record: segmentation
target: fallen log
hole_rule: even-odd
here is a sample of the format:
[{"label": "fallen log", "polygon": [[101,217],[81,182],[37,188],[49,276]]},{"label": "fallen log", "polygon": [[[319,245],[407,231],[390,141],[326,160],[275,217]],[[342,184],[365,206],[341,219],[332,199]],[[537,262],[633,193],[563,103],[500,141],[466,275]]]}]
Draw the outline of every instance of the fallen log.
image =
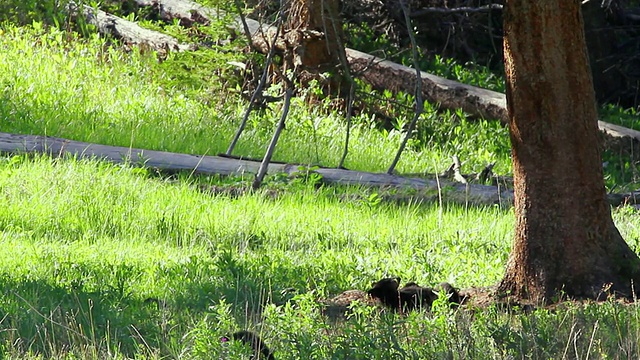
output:
[{"label": "fallen log", "polygon": [[[446,109],[460,109],[473,116],[500,120],[504,123],[508,122],[506,106],[506,98],[504,94],[464,84],[427,73],[422,71],[420,75],[422,82],[422,96],[426,101],[439,104]],[[416,74],[414,69],[352,49],[346,49],[347,57],[353,72],[358,74],[364,80],[377,90],[387,89],[393,92],[401,92],[413,93],[415,88]]]},{"label": "fallen log", "polygon": [[133,0],[137,5],[143,7],[152,7],[157,10],[160,17],[163,21],[170,22],[177,19],[181,26],[188,27],[196,23],[207,25],[217,16],[217,11],[203,6],[195,2],[188,0]]},{"label": "fallen log", "polygon": [[143,45],[159,52],[195,50],[195,46],[181,43],[174,37],[155,31],[141,27],[135,23],[107,13],[101,10],[85,5],[78,5],[72,2],[68,4],[69,13],[72,18],[83,17],[87,23],[95,26],[101,34],[111,35],[115,38],[120,39],[127,44],[136,45]]},{"label": "fallen log", "polygon": [[[47,154],[51,156],[71,156],[84,159],[98,159],[116,163],[124,163],[171,172],[188,171],[196,174],[223,175],[256,174],[261,162],[215,156],[202,156],[141,149],[94,144],[53,137],[0,133],[0,152],[17,154],[28,153]],[[375,173],[328,168],[319,168],[312,171],[321,175],[323,183],[345,185],[361,185],[373,187],[386,187],[411,188],[422,193],[424,199],[437,201],[440,195],[443,201],[462,204],[511,206],[513,196],[509,189],[476,184],[464,184],[420,178],[410,178],[382,173]],[[269,174],[284,173],[293,176],[304,174],[308,171],[305,165],[271,163],[268,167]]]},{"label": "fallen log", "polygon": [[[57,157],[68,156],[84,159],[98,159],[120,164],[128,164],[172,173],[186,171],[197,174],[218,175],[222,176],[256,174],[261,162],[226,157],[193,155],[124,147],[101,145],[54,137],[14,134],[0,132],[0,153],[19,154],[44,154]],[[383,173],[376,173],[329,168],[310,169],[304,165],[280,163],[270,163],[267,168],[270,174],[285,173],[291,176],[305,175],[310,170],[322,176],[322,182],[327,184],[348,185],[358,185],[371,187],[409,189],[416,190],[417,194],[404,195],[400,194],[389,196],[390,201],[411,201],[415,199],[434,202],[439,201],[480,206],[497,205],[508,207],[512,205],[513,193],[509,188],[476,184],[464,184],[445,180],[405,177]],[[610,204],[616,206],[640,203],[640,191],[608,195]]]}]

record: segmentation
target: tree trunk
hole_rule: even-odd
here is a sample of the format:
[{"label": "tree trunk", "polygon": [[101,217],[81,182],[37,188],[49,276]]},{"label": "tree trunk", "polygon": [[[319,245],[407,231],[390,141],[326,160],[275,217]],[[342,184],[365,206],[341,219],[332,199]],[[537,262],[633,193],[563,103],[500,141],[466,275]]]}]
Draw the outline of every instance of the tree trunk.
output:
[{"label": "tree trunk", "polygon": [[341,93],[340,88],[350,85],[342,82],[341,58],[346,59],[343,43],[344,39],[339,13],[337,0],[293,0],[285,28],[286,33],[285,37],[291,50],[287,60],[296,69],[299,79],[303,84],[315,79],[322,80],[322,74],[327,72],[332,74],[329,84],[329,91],[334,94]]},{"label": "tree trunk", "polygon": [[535,301],[554,302],[560,294],[581,298],[600,298],[610,290],[630,297],[634,281],[640,279],[640,260],[624,241],[613,223],[604,185],[598,130],[596,105],[585,42],[585,37],[579,1],[535,0],[507,0],[505,16],[505,68],[507,79],[507,98],[513,160],[515,208],[516,219],[515,238],[500,290],[517,298]]}]

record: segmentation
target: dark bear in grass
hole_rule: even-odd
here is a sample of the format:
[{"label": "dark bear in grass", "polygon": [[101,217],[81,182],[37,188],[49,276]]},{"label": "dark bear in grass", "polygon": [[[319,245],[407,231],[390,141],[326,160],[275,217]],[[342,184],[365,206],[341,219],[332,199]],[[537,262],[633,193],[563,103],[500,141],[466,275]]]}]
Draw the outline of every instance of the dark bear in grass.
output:
[{"label": "dark bear in grass", "polygon": [[[250,359],[259,360],[276,360],[273,354],[271,351],[258,335],[253,332],[244,330],[243,331],[239,331],[232,334],[232,339],[241,341],[246,344],[250,346],[254,354]],[[227,337],[223,337],[221,340],[224,342],[231,340]]]},{"label": "dark bear in grass", "polygon": [[401,308],[404,312],[419,309],[430,309],[433,303],[439,296],[429,287],[422,287],[414,282],[409,282],[402,288],[398,290]]},{"label": "dark bear in grass", "polygon": [[378,299],[385,305],[395,310],[400,309],[400,298],[398,290],[400,281],[400,277],[396,277],[392,278],[385,278],[379,281],[372,284],[372,288],[367,291],[368,295],[374,298]]},{"label": "dark bear in grass", "polygon": [[445,295],[451,303],[460,304],[460,296],[457,290],[453,286],[448,283],[441,283],[436,290],[428,287],[422,287],[414,282],[409,282],[403,287],[399,289],[400,277],[394,277],[392,278],[385,278],[374,283],[371,289],[367,292],[371,297],[379,299],[383,304],[395,311],[406,312],[418,309],[430,309],[434,301],[437,299],[439,294]]},{"label": "dark bear in grass", "polygon": [[447,296],[449,302],[454,305],[459,305],[463,303],[463,298],[460,294],[457,289],[450,284],[446,282],[441,282],[436,288],[438,291],[438,293]]}]

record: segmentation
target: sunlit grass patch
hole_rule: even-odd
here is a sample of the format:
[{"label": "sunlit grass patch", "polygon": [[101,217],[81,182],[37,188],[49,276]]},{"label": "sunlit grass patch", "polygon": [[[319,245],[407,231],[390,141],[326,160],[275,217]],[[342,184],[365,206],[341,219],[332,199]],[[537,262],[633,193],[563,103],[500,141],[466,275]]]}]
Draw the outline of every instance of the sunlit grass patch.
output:
[{"label": "sunlit grass patch", "polygon": [[[35,330],[55,319],[86,329],[93,326],[101,346],[119,346],[125,354],[134,350],[139,342],[118,337],[140,327],[151,333],[144,341],[157,343],[160,335],[153,322],[156,303],[173,308],[175,319],[188,318],[222,302],[228,303],[237,319],[257,311],[268,303],[284,304],[297,294],[309,293],[320,298],[350,288],[366,288],[372,280],[392,274],[431,285],[446,280],[464,286],[472,284],[491,284],[499,278],[508,242],[510,214],[498,209],[439,208],[435,205],[401,206],[340,197],[334,188],[295,186],[275,198],[259,193],[234,198],[210,195],[191,182],[157,178],[127,166],[107,164],[95,161],[17,156],[3,159],[0,166],[0,195],[5,206],[0,211],[2,238],[0,271],[6,291],[5,303],[8,309],[38,308],[41,312],[9,319],[16,328],[12,335],[29,338],[46,335]],[[175,329],[186,332],[197,320],[193,318]],[[48,324],[69,337],[75,333],[54,324]],[[74,313],[56,312],[59,306],[76,309]],[[471,226],[470,215],[486,219]],[[26,348],[41,349],[42,344],[32,343]]]},{"label": "sunlit grass patch", "polygon": [[[402,204],[379,201],[382,189],[325,186],[275,175],[266,181],[266,189],[244,195],[212,194],[207,185],[246,186],[251,179],[220,179],[181,174],[171,176],[136,167],[68,157],[3,156],[0,165],[0,357],[20,359],[249,358],[249,351],[240,344],[221,344],[220,337],[243,328],[258,329],[280,359],[503,358],[595,358],[638,357],[638,308],[610,301],[528,313],[494,308],[456,310],[440,304],[433,311],[400,316],[360,306],[345,321],[333,322],[323,316],[318,300],[348,289],[367,289],[372,281],[391,275],[429,287],[445,280],[460,288],[495,285],[502,276],[513,234],[513,211],[494,207],[473,207],[412,201]],[[210,155],[225,151],[246,105],[233,86],[204,87],[202,79],[189,83],[161,72],[198,66],[197,58],[223,64],[241,52],[216,56],[215,52],[173,58],[172,66],[160,67],[155,56],[141,51],[124,52],[96,36],[83,37],[37,24],[22,28],[4,24],[0,28],[0,131],[57,136],[97,143]],[[463,112],[440,111],[428,106],[398,168],[400,172],[443,172],[456,154],[463,160],[464,172],[475,172],[496,161],[496,173],[509,174],[510,166],[507,130],[496,122],[468,120]],[[276,153],[276,160],[334,166],[341,155],[345,129],[343,114],[328,102],[310,101],[303,90],[293,102],[288,125]],[[405,133],[406,117],[393,118],[393,126],[382,128],[373,116],[362,114],[354,117],[348,169],[385,171]],[[261,158],[281,107],[275,102],[272,109],[254,113],[235,153]],[[613,211],[617,226],[633,248],[638,250],[638,213],[628,208]],[[499,89],[501,80],[471,73],[451,62],[442,62],[440,71]],[[410,96],[381,95],[389,100],[411,103]],[[276,85],[269,90],[275,96],[281,91]]]},{"label": "sunlit grass patch", "polygon": [[[226,150],[244,110],[244,103],[237,92],[218,91],[210,96],[219,99],[207,105],[174,89],[165,89],[166,82],[156,66],[154,56],[135,51],[126,53],[108,45],[97,36],[85,39],[54,29],[48,29],[41,26],[17,28],[6,24],[0,44],[5,50],[0,55],[0,82],[3,86],[0,102],[0,131],[55,136],[95,143],[186,153],[215,155]],[[438,113],[431,111],[426,117],[419,138],[411,142],[398,167],[399,172],[440,172],[448,167],[452,155],[456,154],[468,164],[468,172],[477,171],[490,162],[497,162],[496,171],[508,171],[510,165],[506,133],[503,129],[459,120],[464,114]],[[294,100],[285,131],[275,153],[276,160],[328,166],[337,166],[344,144],[345,125],[341,114],[323,107],[311,107],[303,96]],[[387,169],[404,134],[402,128],[381,133],[369,117],[363,116],[356,119],[346,166],[357,170],[382,171]],[[259,158],[263,155],[279,114],[279,104],[273,104],[272,110],[251,114],[249,125],[237,147],[236,154]]]}]

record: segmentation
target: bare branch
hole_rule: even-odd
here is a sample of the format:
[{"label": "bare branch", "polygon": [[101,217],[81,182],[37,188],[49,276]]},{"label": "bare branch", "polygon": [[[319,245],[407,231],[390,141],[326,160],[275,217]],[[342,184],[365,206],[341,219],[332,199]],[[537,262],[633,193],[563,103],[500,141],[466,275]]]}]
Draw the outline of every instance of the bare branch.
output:
[{"label": "bare branch", "polygon": [[449,14],[472,13],[476,13],[489,12],[493,10],[502,10],[504,5],[496,4],[489,4],[489,5],[477,7],[468,7],[446,8],[439,8],[435,7],[429,8],[424,8],[418,11],[411,13],[409,17],[418,17],[431,14]]},{"label": "bare branch", "polygon": [[231,155],[235,146],[237,143],[246,125],[248,118],[257,98],[261,96],[265,84],[267,80],[268,72],[274,56],[276,47],[276,42],[280,34],[281,27],[284,19],[284,3],[280,9],[275,33],[266,58],[262,75],[257,87],[252,95],[242,120],[240,125],[236,133],[225,154],[227,155]]},{"label": "bare branch", "polygon": [[453,155],[453,174],[454,180],[464,184],[468,184],[468,182],[466,178],[461,172],[461,164],[459,159],[457,155]]},{"label": "bare branch", "polygon": [[346,130],[344,148],[343,153],[337,168],[344,169],[344,164],[348,151],[350,135],[351,121],[354,100],[355,94],[355,83],[352,78],[351,81],[350,88],[346,113]]},{"label": "bare branch", "polygon": [[406,0],[400,0],[400,3],[404,16],[412,46],[413,61],[416,73],[416,77],[415,98],[416,108],[414,116],[408,127],[406,135],[402,142],[394,159],[387,172],[388,174],[392,174],[399,160],[408,140],[411,136],[417,122],[424,109],[424,106],[422,96],[422,80],[418,56],[418,49],[410,19],[408,10],[405,3]]},{"label": "bare branch", "polygon": [[294,91],[293,83],[291,81],[287,81],[284,102],[283,111],[271,141],[265,154],[257,174],[252,185],[252,189],[257,189],[260,187],[268,169],[273,153],[280,135],[285,126],[285,121],[289,111],[291,99]]},{"label": "bare branch", "polygon": [[[240,0],[235,0],[235,5],[237,9],[239,19],[242,25],[243,29],[243,31],[247,39],[248,43],[249,46],[255,51],[257,51],[257,47],[254,44],[252,38],[251,32],[247,23],[246,19],[242,10],[242,4]],[[274,39],[274,43],[275,45],[275,41]]]},{"label": "bare branch", "polygon": [[330,13],[330,20],[333,32],[337,36],[335,36],[338,48],[338,55],[342,69],[343,69],[344,75],[350,85],[347,102],[346,117],[347,126],[346,130],[344,148],[343,152],[337,168],[344,168],[344,164],[348,151],[353,104],[355,96],[356,83],[351,73],[349,64],[346,55],[346,49],[342,41],[337,35],[339,32],[338,26],[336,23],[336,18],[339,14],[334,14],[331,7],[326,7]]}]

